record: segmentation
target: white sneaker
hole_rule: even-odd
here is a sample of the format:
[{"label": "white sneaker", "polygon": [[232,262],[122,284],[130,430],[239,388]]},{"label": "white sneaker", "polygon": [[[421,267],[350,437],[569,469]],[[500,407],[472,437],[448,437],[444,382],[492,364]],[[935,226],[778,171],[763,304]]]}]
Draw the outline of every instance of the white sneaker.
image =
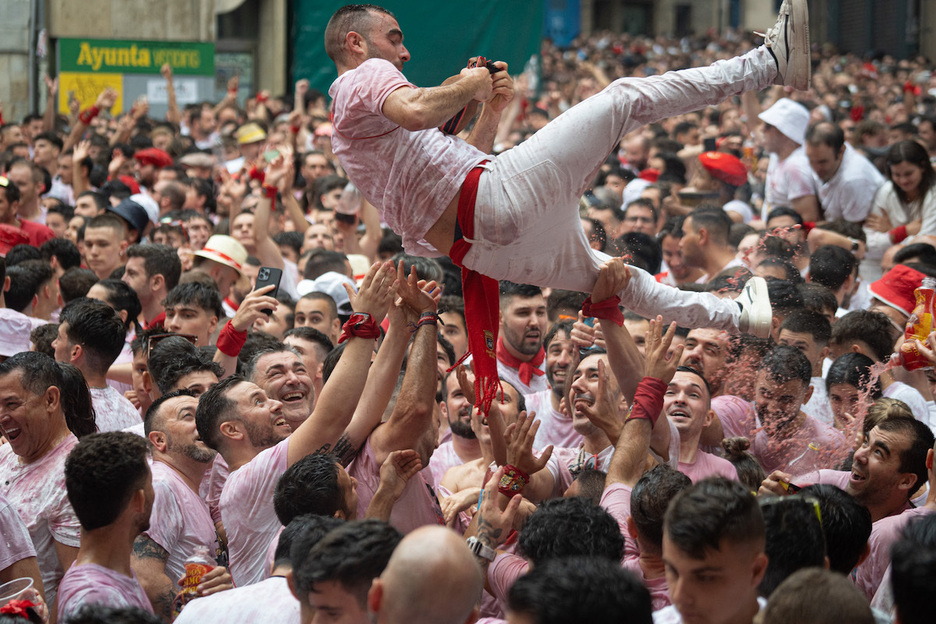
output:
[{"label": "white sneaker", "polygon": [[770,336],[771,324],[773,315],[766,281],[761,277],[751,277],[745,285],[741,293],[733,300],[743,308],[739,320],[739,330],[743,333],[753,334],[757,337],[766,339]]},{"label": "white sneaker", "polygon": [[764,36],[766,45],[773,55],[777,63],[778,73],[774,83],[791,87],[798,90],[808,90],[811,82],[811,63],[807,0],[784,0],[780,8],[777,22]]}]

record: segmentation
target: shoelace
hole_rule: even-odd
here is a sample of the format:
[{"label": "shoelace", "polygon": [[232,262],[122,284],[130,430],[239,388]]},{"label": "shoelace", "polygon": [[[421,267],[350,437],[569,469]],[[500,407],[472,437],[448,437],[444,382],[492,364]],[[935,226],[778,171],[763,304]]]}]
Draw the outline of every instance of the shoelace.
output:
[{"label": "shoelace", "polygon": [[766,44],[769,48],[777,40],[782,29],[781,23],[779,18],[785,16],[789,16],[789,6],[788,2],[784,2],[781,6],[778,15],[778,21],[770,30],[769,28],[765,34],[757,31],[753,31],[753,34],[764,38]]}]

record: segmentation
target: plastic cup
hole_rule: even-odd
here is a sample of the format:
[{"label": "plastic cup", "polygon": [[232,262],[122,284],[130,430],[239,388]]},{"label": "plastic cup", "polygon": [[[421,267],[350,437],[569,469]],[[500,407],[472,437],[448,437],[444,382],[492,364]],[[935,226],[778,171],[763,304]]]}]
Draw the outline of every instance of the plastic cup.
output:
[{"label": "plastic cup", "polygon": [[0,585],[0,606],[4,605],[13,600],[21,598],[23,594],[33,586],[33,579],[30,577],[21,577]]}]

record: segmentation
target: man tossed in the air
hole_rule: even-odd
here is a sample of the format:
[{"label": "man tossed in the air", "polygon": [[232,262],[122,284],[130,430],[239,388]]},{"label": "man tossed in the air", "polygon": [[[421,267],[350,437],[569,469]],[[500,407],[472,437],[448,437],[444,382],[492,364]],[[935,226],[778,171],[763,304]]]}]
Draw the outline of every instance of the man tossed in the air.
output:
[{"label": "man tossed in the air", "polygon": [[[766,34],[766,45],[740,56],[708,66],[644,78],[623,78],[559,116],[520,145],[498,156],[490,156],[498,122],[514,91],[506,63],[498,62],[496,74],[483,67],[462,70],[458,79],[440,87],[416,88],[400,71],[411,56],[403,43],[403,33],[391,12],[373,5],[346,5],[333,15],[325,31],[325,49],[335,63],[339,76],[330,89],[334,112],[333,149],[346,172],[391,228],[402,236],[407,253],[426,256],[448,255],[466,269],[497,279],[586,292],[592,291],[600,266],[608,257],[591,249],[579,221],[577,203],[603,162],[626,134],[649,123],[719,103],[729,97],[776,83],[807,89],[810,70],[806,0],[784,0],[777,24]],[[647,318],[659,314],[686,327],[702,326],[767,336],[771,316],[765,283],[755,277],[736,301],[704,293],[690,293],[658,284],[650,274],[631,266],[632,280],[620,295],[624,306]],[[437,129],[472,100],[483,102],[482,113],[466,142]]]}]

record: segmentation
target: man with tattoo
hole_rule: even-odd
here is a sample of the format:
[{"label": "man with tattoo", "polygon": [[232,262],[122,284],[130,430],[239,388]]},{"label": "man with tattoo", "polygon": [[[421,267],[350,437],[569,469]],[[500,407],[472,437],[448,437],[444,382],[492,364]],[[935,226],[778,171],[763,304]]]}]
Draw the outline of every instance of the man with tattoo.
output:
[{"label": "man with tattoo", "polygon": [[[263,389],[239,376],[228,377],[200,397],[196,417],[198,434],[205,444],[222,455],[231,472],[222,492],[219,506],[228,541],[231,571],[236,586],[260,581],[264,576],[264,554],[280,526],[273,507],[273,494],[278,478],[296,461],[314,452],[346,452],[347,447],[355,448],[355,438],[362,442],[369,430],[359,437],[349,430],[352,415],[365,385],[365,374],[374,348],[374,334],[352,327],[341,360],[329,379],[311,415],[293,431],[283,413],[283,403],[268,397]],[[371,266],[359,292],[350,299],[356,315],[369,316],[369,322],[379,323],[391,303],[394,274],[392,263]],[[271,371],[273,375],[287,373]]]},{"label": "man with tattoo", "polygon": [[[400,263],[396,292],[400,304],[395,307],[404,309],[413,327],[412,344],[402,385],[389,420],[374,427],[363,448],[348,468],[348,474],[357,482],[358,504],[358,517],[364,517],[379,488],[381,465],[396,451],[411,449],[417,451],[422,466],[427,466],[438,444],[438,421],[434,416],[437,381],[437,310],[439,291],[434,281],[420,286],[414,269],[407,278]],[[408,480],[391,513],[389,523],[405,534],[423,525],[443,523],[443,516],[437,500],[422,471]],[[345,364],[347,349],[339,362],[339,366]]]},{"label": "man with tattoo", "polygon": [[[198,401],[188,390],[165,393],[150,406],[144,418],[145,433],[153,458],[152,466],[154,498],[150,527],[135,539],[131,564],[156,613],[167,622],[171,619],[173,602],[179,590],[178,582],[184,575],[184,561],[202,546],[213,555],[218,552],[218,539],[208,506],[199,495],[199,486],[216,453],[199,440],[195,425],[195,417]],[[217,566],[204,576],[198,588],[199,595],[208,595],[231,588],[230,577],[225,567]]]}]

